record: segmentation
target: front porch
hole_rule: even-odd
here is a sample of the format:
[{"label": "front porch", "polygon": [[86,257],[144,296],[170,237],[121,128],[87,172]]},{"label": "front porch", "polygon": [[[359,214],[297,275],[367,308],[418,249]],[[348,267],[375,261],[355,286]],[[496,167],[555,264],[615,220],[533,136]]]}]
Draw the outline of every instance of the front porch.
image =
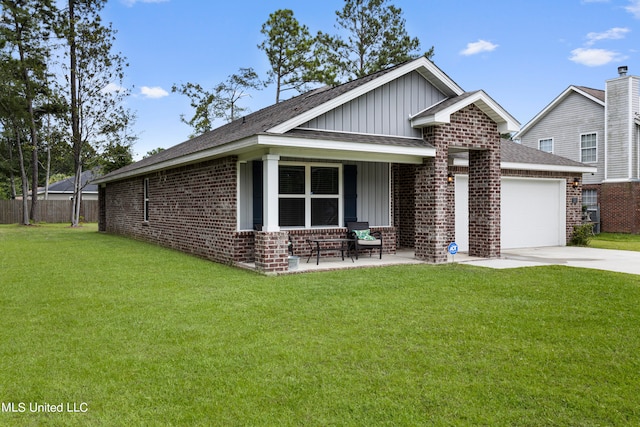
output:
[{"label": "front porch", "polygon": [[[416,258],[413,249],[399,249],[393,254],[383,254],[381,260],[377,255],[361,254],[357,260],[353,256],[353,260],[345,254],[344,262],[341,257],[331,256],[325,256],[321,257],[320,262],[316,265],[316,260],[314,255],[307,263],[308,254],[296,254],[299,258],[298,269],[290,269],[278,274],[291,274],[349,269],[390,266],[399,265],[420,264],[425,262]],[[251,263],[239,263],[238,267],[259,271],[255,262]]]}]

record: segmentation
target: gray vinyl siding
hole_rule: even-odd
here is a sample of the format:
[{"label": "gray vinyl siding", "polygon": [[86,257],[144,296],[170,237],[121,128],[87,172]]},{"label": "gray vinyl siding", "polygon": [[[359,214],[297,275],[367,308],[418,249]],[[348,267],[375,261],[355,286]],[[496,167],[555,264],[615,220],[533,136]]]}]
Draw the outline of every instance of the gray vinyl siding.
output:
[{"label": "gray vinyl siding", "polygon": [[606,100],[607,104],[607,153],[608,159],[607,168],[607,179],[625,179],[629,178],[629,158],[632,154],[629,149],[630,136],[629,131],[629,113],[630,109],[628,92],[629,82],[629,78],[621,78],[619,79],[611,80],[607,82]]},{"label": "gray vinyl siding", "polygon": [[[387,226],[391,224],[390,213],[390,168],[388,163],[350,162],[346,163],[357,165],[357,215],[359,221],[368,221],[371,226]],[[253,183],[251,162],[239,164],[239,185],[240,191],[239,202],[240,230],[253,230]],[[308,163],[310,159],[299,159]],[[319,159],[318,162],[327,163]]]},{"label": "gray vinyl siding", "polygon": [[604,179],[604,120],[604,107],[597,103],[577,93],[572,92],[552,110],[548,111],[544,117],[527,131],[521,138],[521,143],[526,146],[538,149],[538,143],[540,139],[553,138],[553,153],[560,156],[576,161],[581,162],[581,134],[596,133],[597,137],[597,162],[587,164],[597,167],[598,171],[594,175],[584,174],[584,184],[599,183]]},{"label": "gray vinyl siding", "polygon": [[415,71],[384,85],[341,106],[317,117],[300,126],[306,128],[350,132],[411,137],[421,137],[420,129],[413,129],[410,124],[409,117],[441,101],[446,97],[419,74]]},{"label": "gray vinyl siding", "polygon": [[640,79],[634,75],[607,81],[606,99],[607,105],[607,156],[607,179],[631,179],[638,178],[639,168],[638,126],[634,123],[634,116],[640,112]]}]

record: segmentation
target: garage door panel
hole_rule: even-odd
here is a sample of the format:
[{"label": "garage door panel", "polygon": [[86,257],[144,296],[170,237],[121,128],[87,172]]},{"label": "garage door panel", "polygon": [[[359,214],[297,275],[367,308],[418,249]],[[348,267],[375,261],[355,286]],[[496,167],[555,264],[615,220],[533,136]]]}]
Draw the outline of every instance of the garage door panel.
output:
[{"label": "garage door panel", "polygon": [[566,219],[565,208],[565,198],[563,188],[563,181],[558,180],[502,178],[501,191],[501,238],[502,248],[511,248],[553,246],[563,245],[564,231]]},{"label": "garage door panel", "polygon": [[[501,188],[501,245],[502,249],[528,247],[556,246],[565,244],[566,207],[565,184],[564,180],[550,179],[532,179],[503,177]],[[455,201],[456,240],[461,251],[468,251],[468,176],[457,175]]]}]

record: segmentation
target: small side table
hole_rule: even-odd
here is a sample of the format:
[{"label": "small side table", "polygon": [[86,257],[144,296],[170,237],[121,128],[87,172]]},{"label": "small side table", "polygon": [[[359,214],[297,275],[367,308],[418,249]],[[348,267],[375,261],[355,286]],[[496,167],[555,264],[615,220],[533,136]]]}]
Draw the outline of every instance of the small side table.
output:
[{"label": "small side table", "polygon": [[320,252],[323,251],[336,250],[336,247],[324,247],[322,244],[340,243],[340,249],[343,262],[344,260],[344,254],[346,249],[348,255],[354,263],[353,256],[351,252],[349,243],[354,241],[353,239],[343,238],[321,238],[317,239],[308,239],[306,240],[309,245],[310,250],[309,255],[307,262],[308,263],[312,256],[315,249],[316,255],[316,264],[319,265],[320,256]]}]

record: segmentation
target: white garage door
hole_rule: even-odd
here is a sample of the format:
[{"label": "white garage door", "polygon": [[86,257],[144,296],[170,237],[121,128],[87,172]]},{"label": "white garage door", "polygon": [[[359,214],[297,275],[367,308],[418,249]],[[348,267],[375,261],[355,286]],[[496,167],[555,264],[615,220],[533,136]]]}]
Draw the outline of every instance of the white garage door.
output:
[{"label": "white garage door", "polygon": [[[552,179],[531,179],[503,177],[501,188],[501,245],[503,249],[528,247],[559,246],[565,245],[566,207],[565,180]],[[468,251],[468,176],[456,176],[456,192],[455,196],[456,210],[456,239],[461,251]]]}]

